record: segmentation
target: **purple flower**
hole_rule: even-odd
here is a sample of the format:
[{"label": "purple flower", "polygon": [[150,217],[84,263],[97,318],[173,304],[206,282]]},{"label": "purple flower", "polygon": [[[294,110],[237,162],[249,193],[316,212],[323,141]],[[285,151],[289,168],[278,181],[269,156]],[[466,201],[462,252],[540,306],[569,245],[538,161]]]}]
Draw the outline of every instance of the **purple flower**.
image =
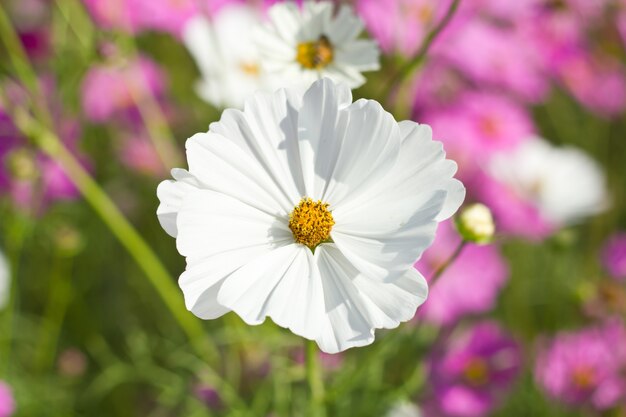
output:
[{"label": "purple flower", "polygon": [[484,321],[458,334],[454,334],[442,350],[434,350],[428,360],[429,370],[429,379],[433,389],[433,397],[427,401],[424,408],[427,416],[472,417],[485,416],[496,407],[502,395],[512,384],[519,372],[521,359],[519,346],[496,322]]},{"label": "purple flower", "polygon": [[218,391],[212,387],[204,384],[199,384],[194,387],[193,391],[195,396],[210,409],[217,410],[221,409],[223,407],[223,403],[220,395]]},{"label": "purple flower", "polygon": [[620,232],[612,236],[605,245],[602,252],[602,260],[605,268],[613,278],[622,281],[626,280],[626,232]]},{"label": "purple flower", "polygon": [[155,62],[145,57],[141,57],[136,60],[122,63],[118,65],[107,64],[94,66],[87,73],[82,83],[82,106],[87,118],[94,122],[106,122],[119,116],[130,116],[136,108],[136,103],[144,100],[151,95],[158,98],[165,90],[165,77],[161,70]]},{"label": "purple flower", "polygon": [[[431,287],[429,297],[419,311],[418,316],[426,321],[441,325],[451,325],[464,316],[470,314],[477,314],[487,312],[494,307],[498,294],[508,279],[508,268],[495,245],[481,246],[468,244],[454,263],[450,265],[437,282]],[[431,247],[416,264],[416,268],[421,271],[429,279],[438,267],[449,258],[454,250],[460,242],[459,236],[453,229],[452,223],[448,221],[439,227],[435,242]]]},{"label": "purple flower", "polygon": [[626,368],[626,332],[621,322],[613,320],[603,325],[574,332],[562,332],[540,350],[535,367],[535,377],[538,384],[552,397],[570,405],[589,405],[599,410],[605,410],[617,405],[622,404],[626,401],[626,380],[623,375]]},{"label": "purple flower", "polygon": [[0,381],[0,417],[8,417],[14,414],[16,406],[13,396],[11,388],[4,382]]}]

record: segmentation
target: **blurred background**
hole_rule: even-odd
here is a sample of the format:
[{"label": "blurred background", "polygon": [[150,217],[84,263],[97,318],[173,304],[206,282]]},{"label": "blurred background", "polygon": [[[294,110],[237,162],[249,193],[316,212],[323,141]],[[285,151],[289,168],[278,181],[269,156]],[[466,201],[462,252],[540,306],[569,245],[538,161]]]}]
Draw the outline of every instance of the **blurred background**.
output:
[{"label": "blurred background", "polygon": [[[185,262],[158,223],[156,187],[176,165],[184,167],[184,140],[218,119],[223,107],[238,107],[254,88],[263,64],[239,59],[235,54],[257,59],[249,29],[264,22],[273,1],[209,0],[1,0],[0,11],[0,416],[304,416],[308,399],[302,340],[269,322],[250,328],[233,313],[205,323],[186,311],[176,282]],[[364,21],[363,37],[373,38],[381,48],[381,70],[366,73],[367,81],[354,95],[378,100],[398,118],[431,124],[435,138],[442,141],[468,189],[468,202],[480,202],[491,208],[496,224],[496,237],[490,245],[468,245],[432,288],[430,297],[414,320],[391,331],[378,331],[375,344],[336,355],[322,355],[328,416],[432,416],[455,417],[508,416],[626,416],[626,114],[626,2],[622,0],[356,0],[345,2]],[[449,258],[461,239],[452,224],[441,224],[435,244],[415,266],[428,277]],[[200,18],[209,24],[205,44],[189,23]]]}]

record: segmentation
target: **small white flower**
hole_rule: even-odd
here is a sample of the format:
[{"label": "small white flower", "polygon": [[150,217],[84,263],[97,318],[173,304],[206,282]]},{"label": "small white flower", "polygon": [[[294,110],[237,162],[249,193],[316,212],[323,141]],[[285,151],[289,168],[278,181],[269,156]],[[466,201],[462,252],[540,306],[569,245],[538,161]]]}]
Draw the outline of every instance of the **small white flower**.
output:
[{"label": "small white flower", "polygon": [[306,0],[300,8],[293,2],[278,3],[269,10],[269,22],[255,34],[255,39],[260,48],[264,65],[268,71],[280,75],[288,85],[306,88],[314,81],[326,76],[337,82],[346,82],[352,89],[360,86],[366,81],[361,72],[379,69],[379,50],[374,41],[357,38],[365,26],[348,5],[340,6],[337,15],[333,17],[333,3],[328,1],[315,2]]},{"label": "small white flower", "polygon": [[543,217],[553,224],[559,226],[575,223],[586,217],[597,214],[608,208],[608,196],[605,176],[599,164],[582,151],[572,147],[557,147],[540,138],[533,138],[522,143],[512,152],[496,156],[489,167],[491,175],[511,188],[516,194],[535,205]]},{"label": "small white flower", "polygon": [[9,263],[3,253],[0,250],[0,310],[4,308],[9,298],[10,284],[11,280]]},{"label": "small white flower", "polygon": [[261,65],[258,49],[252,41],[252,29],[261,23],[261,17],[257,9],[250,6],[233,4],[225,7],[217,14],[212,22],[201,16],[193,17],[183,30],[183,41],[197,63],[202,79],[196,83],[196,92],[204,100],[217,107],[232,107],[241,108],[246,98],[259,89],[272,90],[276,88]]},{"label": "small white flower", "polygon": [[175,179],[161,183],[157,191],[161,204],[157,212],[163,228],[177,239],[177,247],[188,263],[179,281],[188,309],[202,319],[213,319],[233,310],[249,324],[261,324],[269,315],[275,323],[317,343],[323,351],[333,353],[374,342],[374,328],[393,328],[414,316],[416,309],[427,297],[427,282],[412,266],[433,240],[437,223],[455,213],[466,194],[463,185],[453,178],[457,164],[446,159],[441,143],[433,141],[430,127],[409,121],[399,123],[375,101],[361,100],[353,103],[349,87],[325,79],[315,82],[303,95],[290,90],[256,94],[246,102],[244,110],[225,110],[220,121],[210,125],[209,133],[196,134],[186,142],[189,171],[177,169],[171,173]]}]

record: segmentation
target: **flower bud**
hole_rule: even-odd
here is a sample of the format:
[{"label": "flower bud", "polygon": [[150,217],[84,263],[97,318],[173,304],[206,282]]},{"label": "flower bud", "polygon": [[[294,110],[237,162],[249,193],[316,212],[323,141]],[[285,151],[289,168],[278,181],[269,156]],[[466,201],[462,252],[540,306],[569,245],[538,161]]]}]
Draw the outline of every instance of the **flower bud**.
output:
[{"label": "flower bud", "polygon": [[466,207],[456,219],[456,226],[460,234],[465,241],[478,244],[487,244],[491,242],[495,233],[495,227],[492,215],[490,210],[487,206],[477,203]]}]

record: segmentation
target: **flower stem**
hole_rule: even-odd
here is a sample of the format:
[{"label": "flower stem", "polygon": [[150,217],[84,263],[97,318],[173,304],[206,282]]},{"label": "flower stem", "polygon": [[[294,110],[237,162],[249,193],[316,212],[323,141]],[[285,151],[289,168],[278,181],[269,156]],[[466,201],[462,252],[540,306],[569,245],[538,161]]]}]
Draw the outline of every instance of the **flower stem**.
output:
[{"label": "flower stem", "polygon": [[311,393],[310,412],[310,417],[326,417],[325,398],[325,392],[321,368],[319,358],[319,352],[316,343],[313,341],[305,340],[306,358],[306,370],[307,378]]},{"label": "flower stem", "polygon": [[461,253],[466,246],[468,242],[466,240],[462,240],[455,249],[453,253],[435,272],[432,277],[429,281],[429,285],[432,287],[435,283],[447,269],[450,265],[451,266]]},{"label": "flower stem", "polygon": [[434,41],[447,26],[456,12],[459,6],[460,0],[452,0],[452,1],[446,13],[439,23],[429,32],[415,56],[402,67],[400,69],[390,81],[391,89],[388,91],[395,91],[404,80],[406,78],[423,62]]}]

